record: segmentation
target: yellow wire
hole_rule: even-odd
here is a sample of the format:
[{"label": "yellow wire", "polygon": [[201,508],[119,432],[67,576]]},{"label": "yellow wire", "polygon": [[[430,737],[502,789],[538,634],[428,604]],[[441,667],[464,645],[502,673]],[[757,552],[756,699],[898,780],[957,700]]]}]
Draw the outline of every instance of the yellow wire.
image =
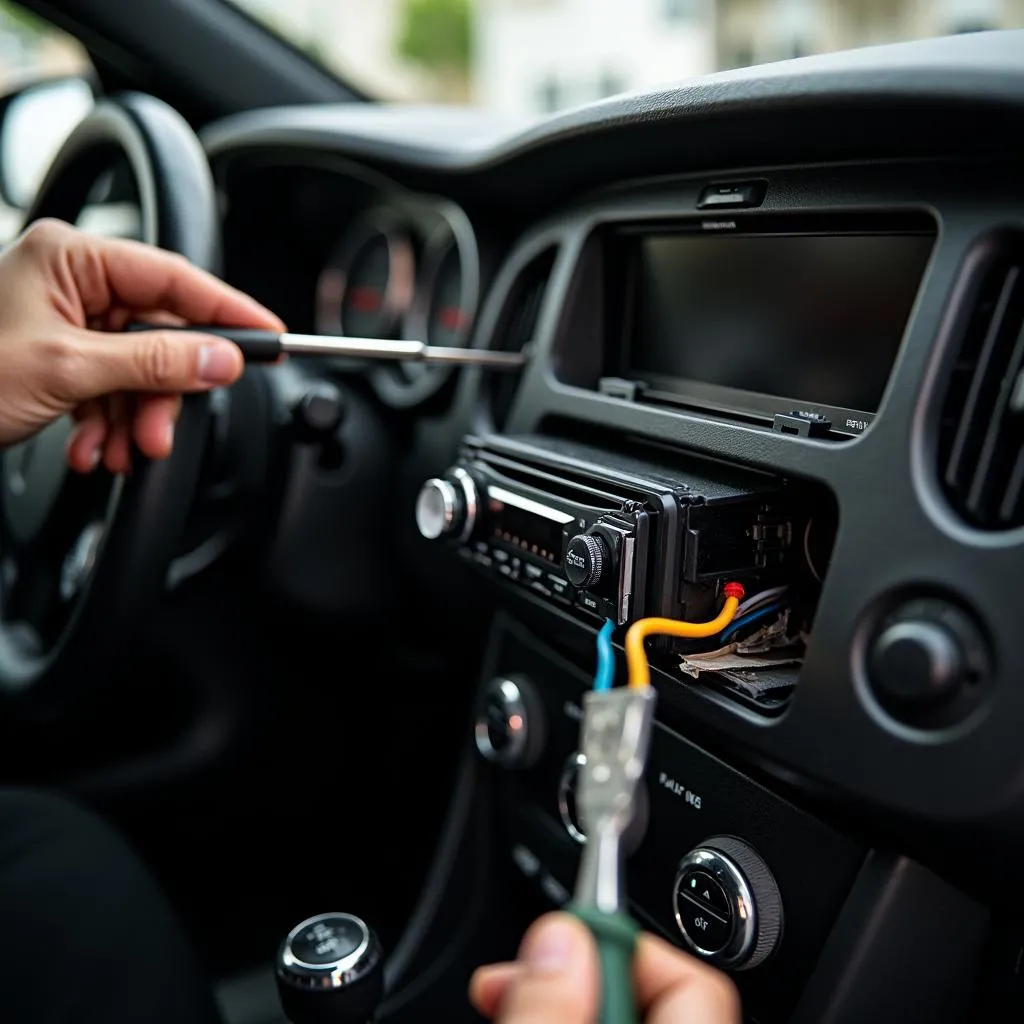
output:
[{"label": "yellow wire", "polygon": [[665,635],[680,638],[696,639],[716,635],[725,629],[733,620],[741,598],[729,595],[716,619],[700,623],[693,623],[673,619],[656,617],[641,619],[634,622],[627,632],[624,643],[628,672],[628,687],[639,689],[650,685],[650,670],[644,646],[646,638],[655,635]]}]

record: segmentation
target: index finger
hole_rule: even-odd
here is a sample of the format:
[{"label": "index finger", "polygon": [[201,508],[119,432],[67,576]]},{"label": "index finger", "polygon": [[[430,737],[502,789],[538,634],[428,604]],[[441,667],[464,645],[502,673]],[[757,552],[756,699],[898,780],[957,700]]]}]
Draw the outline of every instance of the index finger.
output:
[{"label": "index finger", "polygon": [[684,953],[657,937],[644,933],[639,937],[634,966],[637,1001],[646,1013],[646,1024],[678,1024],[681,1020],[693,1024],[741,1024],[740,999],[731,980],[720,971]]},{"label": "index finger", "polygon": [[86,316],[93,316],[105,311],[115,301],[134,309],[168,312],[193,323],[205,323],[283,331],[285,327],[280,319],[258,302],[179,256],[139,242],[82,235],[71,254],[71,264]]}]

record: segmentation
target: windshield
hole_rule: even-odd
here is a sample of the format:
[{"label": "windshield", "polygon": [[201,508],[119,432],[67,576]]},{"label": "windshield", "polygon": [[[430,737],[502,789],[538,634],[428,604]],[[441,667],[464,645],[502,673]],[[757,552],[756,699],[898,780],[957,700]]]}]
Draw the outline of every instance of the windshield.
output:
[{"label": "windshield", "polygon": [[381,100],[476,105],[511,113],[546,113],[619,93],[686,79],[712,71],[879,43],[991,29],[1024,27],[1024,0],[287,0],[232,0],[237,5],[357,88]]}]

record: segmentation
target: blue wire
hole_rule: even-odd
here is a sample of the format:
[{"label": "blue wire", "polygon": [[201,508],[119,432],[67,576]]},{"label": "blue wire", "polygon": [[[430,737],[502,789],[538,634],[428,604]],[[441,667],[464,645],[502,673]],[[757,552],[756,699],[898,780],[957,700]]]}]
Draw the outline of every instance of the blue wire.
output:
[{"label": "blue wire", "polygon": [[747,625],[758,621],[770,615],[779,611],[785,606],[785,602],[775,602],[764,607],[753,611],[734,621],[720,634],[720,641],[725,642],[735,633]]},{"label": "blue wire", "polygon": [[612,620],[607,619],[597,635],[597,668],[593,688],[595,692],[605,692],[613,688],[615,675],[615,654],[611,639],[615,626]]}]

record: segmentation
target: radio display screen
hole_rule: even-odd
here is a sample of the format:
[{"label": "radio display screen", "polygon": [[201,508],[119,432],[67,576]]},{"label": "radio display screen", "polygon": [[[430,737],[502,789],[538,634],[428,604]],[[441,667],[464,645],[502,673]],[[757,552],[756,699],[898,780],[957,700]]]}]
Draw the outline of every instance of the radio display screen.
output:
[{"label": "radio display screen", "polygon": [[630,378],[672,388],[672,382],[693,382],[872,414],[878,409],[931,252],[934,237],[929,233],[820,235],[668,233],[642,236],[636,240],[630,337],[626,373]]},{"label": "radio display screen", "polygon": [[560,563],[562,555],[563,527],[566,523],[572,521],[573,517],[497,487],[488,487],[488,522],[491,528],[492,540],[504,543],[550,563]]}]

